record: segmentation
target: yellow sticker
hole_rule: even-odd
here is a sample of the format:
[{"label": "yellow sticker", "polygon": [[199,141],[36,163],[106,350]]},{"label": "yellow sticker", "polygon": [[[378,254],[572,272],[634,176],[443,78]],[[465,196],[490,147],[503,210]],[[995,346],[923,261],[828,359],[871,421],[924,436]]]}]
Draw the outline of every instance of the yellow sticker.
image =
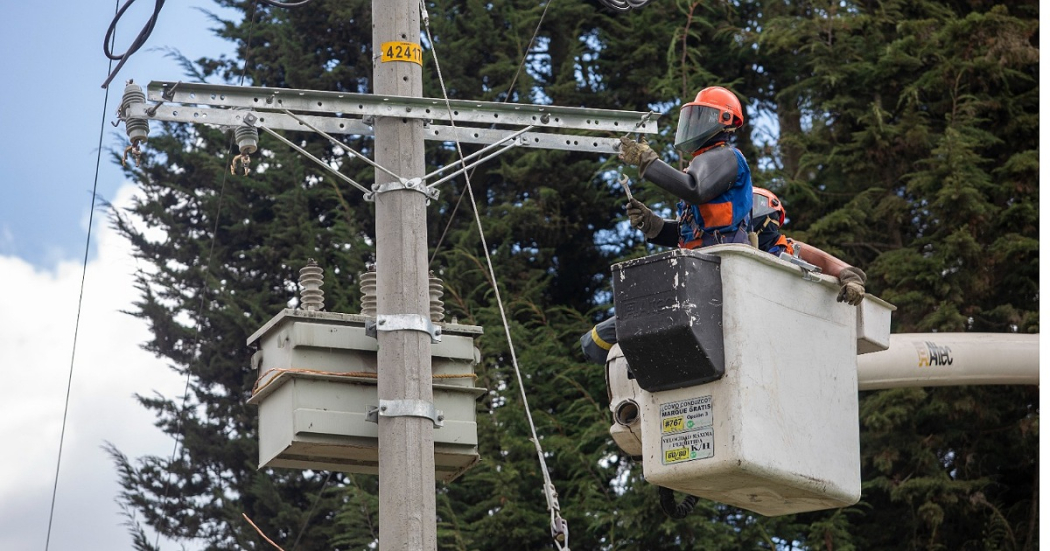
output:
[{"label": "yellow sticker", "polygon": [[684,460],[688,458],[690,454],[688,448],[683,447],[683,448],[670,449],[665,451],[664,463],[667,464]]},{"label": "yellow sticker", "polygon": [[677,417],[666,418],[662,420],[662,432],[665,433],[682,431],[684,428],[684,416],[675,416]]},{"label": "yellow sticker", "polygon": [[381,44],[381,62],[411,62],[422,66],[422,49],[420,45],[408,42],[386,42]]}]

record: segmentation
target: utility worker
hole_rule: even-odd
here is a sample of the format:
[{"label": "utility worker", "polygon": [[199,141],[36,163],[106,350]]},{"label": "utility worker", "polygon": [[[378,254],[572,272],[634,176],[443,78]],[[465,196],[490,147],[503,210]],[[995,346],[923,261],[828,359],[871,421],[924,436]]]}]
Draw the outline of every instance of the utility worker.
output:
[{"label": "utility worker", "polygon": [[682,154],[691,156],[690,165],[682,172],[662,161],[644,141],[640,143],[626,137],[621,138],[620,159],[639,168],[639,175],[679,198],[677,220],[666,220],[656,215],[644,204],[632,197],[626,209],[632,226],[641,229],[648,242],[661,245],[693,248],[725,243],[746,243],[752,198],[751,172],[742,153],[728,144],[729,137],[745,123],[740,101],[726,88],[714,86],[701,90],[693,101],[681,108],[674,146]]},{"label": "utility worker", "polygon": [[[854,306],[860,304],[865,294],[866,274],[860,269],[850,265],[822,250],[785,236],[780,230],[786,222],[786,211],[783,204],[775,194],[768,190],[755,187],[753,191],[753,205],[751,213],[751,231],[758,249],[777,256],[784,252],[797,257],[820,268],[822,273],[839,278],[840,290],[836,300]],[[617,342],[615,330],[615,318],[610,318],[592,327],[591,331],[581,337],[581,348],[589,361],[601,364],[606,361],[608,350]]]},{"label": "utility worker", "polygon": [[751,222],[752,232],[757,236],[757,245],[760,250],[779,256],[783,252],[821,268],[821,273],[838,278],[841,288],[836,300],[855,306],[861,303],[865,293],[866,274],[860,269],[850,265],[820,249],[789,238],[779,231],[786,221],[786,211],[778,197],[770,191],[762,188],[754,188]]},{"label": "utility worker", "polygon": [[[647,143],[622,137],[619,158],[627,164],[638,166],[639,175],[679,198],[676,220],[666,220],[652,212],[643,202],[630,198],[627,211],[632,226],[640,229],[650,243],[671,247],[677,246],[690,249],[718,244],[735,243],[747,244],[752,205],[752,183],[750,169],[742,153],[728,144],[729,137],[744,124],[744,115],[739,99],[726,88],[715,86],[702,89],[692,101],[681,107],[674,146],[681,154],[692,156],[689,165],[683,172],[675,169],[660,159]],[[598,324],[579,339],[587,360],[604,364],[609,349],[616,343],[615,317]]]}]

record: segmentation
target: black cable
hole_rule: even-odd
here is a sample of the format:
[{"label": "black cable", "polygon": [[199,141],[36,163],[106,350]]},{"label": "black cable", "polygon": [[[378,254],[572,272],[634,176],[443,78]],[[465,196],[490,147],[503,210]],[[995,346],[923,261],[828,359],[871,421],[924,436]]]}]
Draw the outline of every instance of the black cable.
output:
[{"label": "black cable", "polygon": [[114,68],[102,85],[105,90],[131,55],[141,48],[152,32],[156,24],[160,12],[166,0],[156,0],[153,13],[127,50],[122,54],[114,54],[112,50],[111,39],[115,31],[117,23],[130,6],[136,1],[134,0],[127,0],[123,6],[118,10],[109,27],[104,38],[104,53],[109,59],[119,61],[115,69]]},{"label": "black cable", "polygon": [[[182,441],[182,427],[191,384],[191,365],[187,364],[186,377],[181,404],[176,422],[175,441],[171,457],[168,464],[169,469],[173,465]],[[212,264],[215,243],[222,212],[224,195],[228,171],[222,170],[223,176],[218,197],[215,218],[211,234],[208,254],[204,266],[205,272],[209,271]],[[205,277],[198,307],[194,332],[193,350],[197,350],[200,342],[200,329],[204,312],[206,293],[209,291],[207,277]],[[253,2],[247,38],[245,44],[246,55],[239,81],[237,86],[243,86],[246,75],[250,53],[249,49],[253,34],[258,2]],[[167,501],[171,487],[170,478],[171,470],[164,482],[165,491],[162,503]],[[160,529],[157,529],[154,547],[159,548]],[[228,150],[234,147],[235,136],[231,134]]]},{"label": "black cable", "polygon": [[298,547],[299,542],[305,531],[320,501],[323,494],[326,489],[330,479],[331,479],[334,471],[329,471],[316,498],[292,546],[292,551],[295,551]]},{"label": "black cable", "polygon": [[[45,551],[49,548],[50,543],[62,456],[64,444],[64,437],[66,430],[76,350],[86,276],[86,272],[91,241],[91,233],[97,193],[97,186],[100,169],[103,139],[105,128],[109,94],[108,88],[103,101],[102,119],[100,123],[96,163],[91,204],[87,229],[87,234],[76,317],[65,401],[55,475],[52,492],[45,546]],[[115,2],[115,10],[119,1]],[[108,68],[112,68],[111,60]]]},{"label": "black cable", "polygon": [[658,487],[661,507],[665,514],[673,519],[684,519],[693,509],[698,500],[697,496],[689,495],[679,504],[676,503],[673,490],[663,487]]},{"label": "black cable", "polygon": [[[527,60],[530,51],[537,37],[549,7],[553,0],[548,0],[542,12],[529,43],[526,47],[520,63],[512,80],[503,101],[504,104],[509,103],[516,81]],[[458,199],[440,238],[434,248],[434,252],[430,258],[428,265],[432,266],[435,259],[454,219],[454,217],[467,191],[465,186],[460,194]],[[474,166],[465,176],[468,182],[479,166]],[[431,50],[435,46],[431,43]]]}]

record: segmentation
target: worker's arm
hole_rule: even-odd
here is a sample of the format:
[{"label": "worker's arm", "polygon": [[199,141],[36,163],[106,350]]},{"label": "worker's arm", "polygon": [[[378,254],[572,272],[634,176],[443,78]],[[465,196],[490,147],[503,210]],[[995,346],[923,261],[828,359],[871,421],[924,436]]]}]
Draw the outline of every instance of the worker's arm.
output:
[{"label": "worker's arm", "polygon": [[650,210],[645,204],[631,197],[626,208],[632,226],[641,230],[649,243],[670,247],[678,246],[678,221],[664,219]]},{"label": "worker's arm", "polygon": [[852,266],[820,249],[795,240],[793,244],[798,253],[799,258],[820,268],[822,273],[837,278],[841,286],[837,300],[855,306],[861,302],[865,294],[866,275],[861,269]]},{"label": "worker's arm", "polygon": [[795,249],[799,251],[799,258],[820,268],[822,273],[834,277],[838,277],[843,269],[849,267],[850,265],[830,254],[818,248],[793,239],[793,245]]},{"label": "worker's arm", "polygon": [[735,151],[729,147],[717,147],[694,158],[685,172],[679,171],[661,160],[656,159],[639,170],[643,177],[688,203],[697,205],[707,203],[729,190],[736,181],[738,173],[738,161]]}]

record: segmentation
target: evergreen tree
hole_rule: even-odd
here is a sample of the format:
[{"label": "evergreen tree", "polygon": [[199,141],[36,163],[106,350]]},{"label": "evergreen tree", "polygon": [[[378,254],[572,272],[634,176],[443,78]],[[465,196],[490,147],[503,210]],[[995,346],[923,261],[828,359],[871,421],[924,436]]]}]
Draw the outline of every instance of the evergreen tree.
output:
[{"label": "evergreen tree", "polygon": [[[741,96],[753,122],[767,115],[780,123],[777,144],[757,121],[738,137],[757,179],[786,198],[792,232],[868,270],[870,290],[897,304],[897,331],[1037,331],[1036,158],[1037,100],[1034,2],[1009,8],[945,2],[817,3],[655,1],[629,14],[614,14],[597,3],[447,0],[427,4],[433,41],[423,32],[425,96],[668,112],[654,145],[670,163],[675,107],[709,84],[728,86]],[[702,499],[688,519],[673,522],[660,512],[655,488],[641,480],[641,468],[611,443],[604,372],[582,361],[576,338],[609,311],[609,264],[654,250],[625,225],[614,157],[525,149],[506,154],[470,172],[470,181],[506,312],[529,405],[575,549],[827,549],[972,548],[1031,549],[1038,541],[1035,514],[1038,400],[1025,388],[908,389],[863,394],[861,408],[864,497],[854,508],[769,519]],[[149,322],[155,337],[145,346],[188,377],[187,396],[140,398],[161,429],[179,439],[176,457],[128,458],[113,448],[128,515],[172,538],[202,542],[209,550],[269,547],[241,513],[286,549],[367,549],[378,537],[378,481],[372,476],[257,468],[256,410],[246,404],[255,379],[245,339],[293,298],[299,268],[312,257],[326,270],[325,297],[328,311],[359,312],[357,277],[374,258],[375,214],[359,193],[264,134],[250,175],[229,175],[230,135],[205,126],[166,125],[150,139],[142,169],[129,169],[144,191],[132,212],[146,227],[117,212],[114,221],[148,267],[139,275],[140,299],[133,314]],[[540,549],[550,545],[543,480],[463,176],[446,183],[427,215],[432,268],[444,280],[446,316],[484,327],[477,384],[490,390],[477,403],[480,464],[452,483],[436,487],[440,550]],[[237,0],[219,2],[244,14],[243,21],[221,21],[220,35],[238,43],[238,58],[186,62],[193,76],[263,86],[367,93],[371,91],[371,3],[363,0],[315,0],[305,9],[283,9]],[[373,169],[338,153],[322,136],[288,132],[288,137],[362,184],[374,181]],[[654,186],[635,183],[636,196],[669,215],[674,200]],[[459,158],[450,144],[427,143],[428,171]],[[349,137],[346,145],[371,156],[371,138]],[[153,547],[134,521],[136,549]]]}]

